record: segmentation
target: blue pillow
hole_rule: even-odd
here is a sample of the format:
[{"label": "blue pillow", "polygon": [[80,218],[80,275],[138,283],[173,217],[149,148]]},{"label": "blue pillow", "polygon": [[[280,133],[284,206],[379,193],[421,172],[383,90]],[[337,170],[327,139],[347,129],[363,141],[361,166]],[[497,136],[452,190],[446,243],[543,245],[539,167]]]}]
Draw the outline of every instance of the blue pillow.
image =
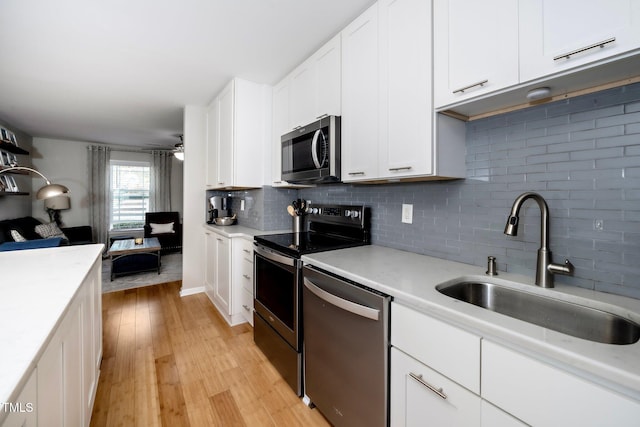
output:
[{"label": "blue pillow", "polygon": [[6,242],[0,245],[0,252],[17,250],[34,249],[40,248],[55,247],[60,246],[62,239],[61,237],[52,237],[54,238],[40,239],[29,240],[22,242]]}]

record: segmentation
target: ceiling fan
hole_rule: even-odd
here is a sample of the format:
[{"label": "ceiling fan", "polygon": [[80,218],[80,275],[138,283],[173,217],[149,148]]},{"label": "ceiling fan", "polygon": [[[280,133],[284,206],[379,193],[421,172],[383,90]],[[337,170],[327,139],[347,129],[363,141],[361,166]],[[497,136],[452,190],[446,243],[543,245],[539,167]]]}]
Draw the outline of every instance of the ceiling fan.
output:
[{"label": "ceiling fan", "polygon": [[174,155],[178,160],[183,161],[184,159],[184,150],[183,135],[178,135],[179,139],[180,137],[180,142],[176,144],[175,143],[175,147],[173,151]]}]

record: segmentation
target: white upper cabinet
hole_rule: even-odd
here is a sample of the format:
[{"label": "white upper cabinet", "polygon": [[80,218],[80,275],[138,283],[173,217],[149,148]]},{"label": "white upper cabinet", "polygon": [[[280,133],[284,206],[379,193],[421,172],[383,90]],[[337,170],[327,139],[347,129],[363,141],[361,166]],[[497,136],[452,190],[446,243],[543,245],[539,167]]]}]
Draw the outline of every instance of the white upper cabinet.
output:
[{"label": "white upper cabinet", "polygon": [[312,58],[314,63],[316,80],[317,81],[315,110],[314,114],[316,119],[328,115],[341,116],[341,34],[338,34],[314,54]]},{"label": "white upper cabinet", "polygon": [[478,1],[456,0],[434,0],[434,100],[436,108],[463,101],[463,100],[517,84],[519,80],[518,67],[518,2],[513,0],[490,0]]},{"label": "white upper cabinet", "polygon": [[341,111],[340,99],[341,87],[341,37],[339,33],[295,69],[285,80],[289,80],[289,125],[286,131],[290,131],[295,128],[306,125],[326,115],[340,115]]},{"label": "white upper cabinet", "polygon": [[261,187],[264,180],[263,169],[265,165],[263,155],[266,151],[271,127],[271,90],[268,86],[234,78],[220,93],[210,105],[207,114],[207,188],[218,188],[223,189]]},{"label": "white upper cabinet", "polygon": [[303,126],[312,121],[315,117],[317,85],[317,73],[312,61],[306,61],[295,69],[290,79],[290,110],[292,127]]},{"label": "white upper cabinet", "polygon": [[552,0],[519,0],[520,28],[520,80],[524,82],[605,59],[637,49],[640,45],[640,3],[636,0],[591,0],[584,2],[576,2]]},{"label": "white upper cabinet", "polygon": [[392,178],[434,174],[432,137],[432,99],[431,10],[429,2],[422,0],[380,0],[379,5],[379,95],[379,129],[380,133],[379,176]]},{"label": "white upper cabinet", "polygon": [[[422,0],[380,0],[343,30],[342,83],[342,180],[348,182],[411,179],[427,179],[464,177],[464,123],[434,115],[432,103],[432,71],[431,4]],[[446,127],[438,128],[446,120]]]},{"label": "white upper cabinet", "polygon": [[345,28],[342,33],[342,136],[342,181],[370,180],[378,177],[378,158],[379,136],[378,120],[379,108],[379,83],[378,70],[379,62],[378,39],[378,3],[376,3]]},{"label": "white upper cabinet", "polygon": [[282,155],[281,154],[281,136],[290,131],[291,128],[289,116],[290,104],[289,98],[290,86],[290,79],[285,79],[273,87],[272,98],[273,105],[272,112],[272,129],[273,131],[271,149],[271,164],[272,180],[271,185],[276,186],[286,185],[287,183],[282,181],[281,174]]}]

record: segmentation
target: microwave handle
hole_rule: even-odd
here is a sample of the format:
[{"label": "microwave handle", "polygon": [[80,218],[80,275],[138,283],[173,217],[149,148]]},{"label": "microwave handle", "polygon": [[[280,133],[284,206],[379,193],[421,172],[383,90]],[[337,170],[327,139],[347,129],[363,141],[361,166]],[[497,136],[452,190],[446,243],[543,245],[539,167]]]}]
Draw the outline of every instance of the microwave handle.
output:
[{"label": "microwave handle", "polygon": [[321,167],[317,154],[317,149],[318,139],[320,135],[322,129],[318,129],[314,134],[312,145],[311,150],[312,148],[312,158],[314,163],[316,167],[316,169],[320,169]]}]

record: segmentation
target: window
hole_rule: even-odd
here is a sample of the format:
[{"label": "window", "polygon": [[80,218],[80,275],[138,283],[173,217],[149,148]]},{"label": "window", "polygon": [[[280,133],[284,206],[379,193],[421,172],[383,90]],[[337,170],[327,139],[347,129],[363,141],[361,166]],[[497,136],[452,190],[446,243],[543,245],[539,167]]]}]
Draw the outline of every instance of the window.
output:
[{"label": "window", "polygon": [[145,220],[145,214],[149,209],[150,169],[149,162],[119,161],[110,161],[111,175],[111,229],[124,229],[143,228]]}]

